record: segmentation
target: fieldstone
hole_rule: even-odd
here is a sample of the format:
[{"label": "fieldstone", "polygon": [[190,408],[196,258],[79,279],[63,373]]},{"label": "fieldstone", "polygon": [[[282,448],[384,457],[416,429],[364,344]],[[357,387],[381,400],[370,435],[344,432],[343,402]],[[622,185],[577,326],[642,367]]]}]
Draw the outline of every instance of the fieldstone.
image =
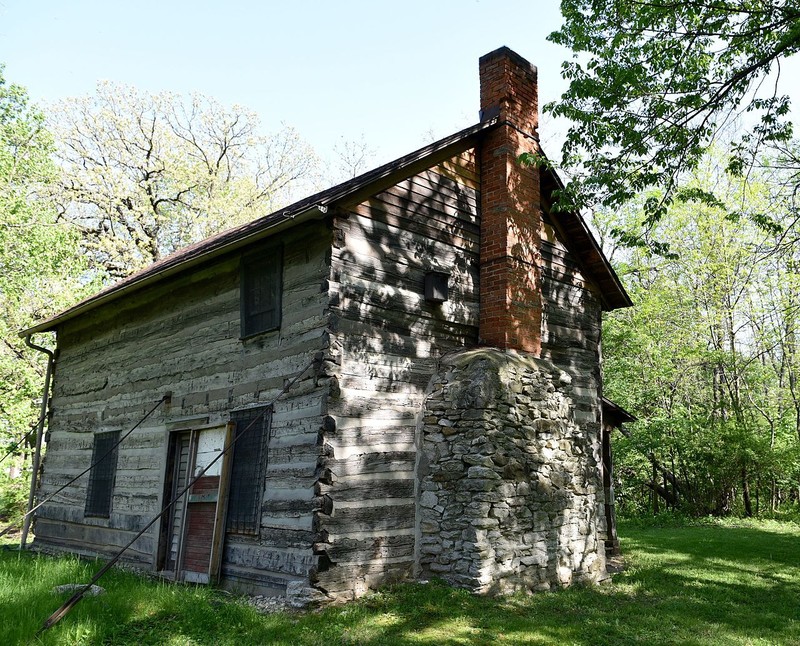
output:
[{"label": "fieldstone", "polygon": [[468,479],[461,485],[464,490],[472,492],[480,491],[481,492],[485,492],[492,491],[496,486],[496,480],[490,479]]},{"label": "fieldstone", "polygon": [[446,356],[442,361],[445,377],[435,379],[424,412],[422,451],[431,465],[431,472],[421,472],[420,525],[423,569],[478,592],[543,589],[602,577],[604,559],[598,558],[595,519],[599,482],[600,430],[597,420],[595,385],[589,372],[577,369],[572,375],[544,361],[523,354],[492,349],[472,349]]},{"label": "fieldstone", "polygon": [[421,507],[426,508],[432,508],[436,506],[438,502],[437,496],[431,491],[423,491],[423,493],[421,494],[419,503]]},{"label": "fieldstone", "polygon": [[481,466],[489,468],[493,467],[494,463],[491,457],[483,455],[477,454],[472,455],[468,454],[461,457],[461,458],[464,463],[473,466]]},{"label": "fieldstone", "polygon": [[442,564],[433,562],[429,564],[428,563],[427,568],[431,571],[437,573],[445,573],[451,570],[451,564]]},{"label": "fieldstone", "polygon": [[475,527],[485,529],[494,527],[498,526],[499,522],[496,518],[485,517],[483,518],[476,518],[470,521],[470,524]]},{"label": "fieldstone", "polygon": [[510,518],[511,510],[507,508],[498,507],[491,509],[490,516],[495,518],[502,524],[504,520]]},{"label": "fieldstone", "polygon": [[[78,583],[74,584],[65,584],[54,587],[51,592],[54,595],[58,595],[66,593],[73,593],[73,594],[86,587],[86,584],[81,584]],[[107,591],[103,587],[93,584],[83,592],[84,596],[98,596],[103,594]]]},{"label": "fieldstone", "polygon": [[472,479],[483,479],[500,480],[501,476],[491,468],[479,466],[470,466],[467,472],[467,478]]},{"label": "fieldstone", "polygon": [[327,595],[320,590],[310,586],[307,580],[297,580],[287,582],[286,597],[289,605],[294,608],[303,608],[321,603],[327,600]]}]

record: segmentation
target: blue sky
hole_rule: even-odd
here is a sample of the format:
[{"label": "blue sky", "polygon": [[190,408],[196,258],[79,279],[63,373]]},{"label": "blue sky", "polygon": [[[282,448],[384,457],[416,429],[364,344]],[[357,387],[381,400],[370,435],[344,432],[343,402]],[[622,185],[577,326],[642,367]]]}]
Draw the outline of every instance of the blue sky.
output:
[{"label": "blue sky", "polygon": [[[408,0],[401,2],[341,0],[333,2],[298,0],[291,2],[233,0],[210,2],[203,0],[103,0],[0,0],[0,62],[5,63],[5,79],[25,86],[35,101],[44,103],[92,92],[98,80],[116,81],[152,91],[202,92],[228,105],[240,104],[257,111],[266,130],[284,123],[291,125],[322,155],[327,155],[338,140],[365,140],[376,152],[375,162],[386,161],[477,121],[478,105],[477,58],[505,44],[539,67],[541,103],[555,98],[565,87],[558,70],[568,52],[544,40],[561,23],[557,0]],[[541,132],[545,144],[555,136],[554,132]]]}]

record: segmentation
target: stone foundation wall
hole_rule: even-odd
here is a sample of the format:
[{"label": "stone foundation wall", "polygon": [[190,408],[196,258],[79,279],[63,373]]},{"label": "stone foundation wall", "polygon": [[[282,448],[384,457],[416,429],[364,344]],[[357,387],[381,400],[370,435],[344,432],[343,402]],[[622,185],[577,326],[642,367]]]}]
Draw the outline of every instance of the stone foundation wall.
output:
[{"label": "stone foundation wall", "polygon": [[548,362],[510,351],[482,348],[448,356],[432,380],[420,423],[418,470],[417,561],[421,576],[438,576],[453,584],[483,593],[547,589],[580,581],[596,582],[606,576],[603,543],[598,537],[598,496],[602,496],[599,422],[576,422],[576,410],[584,410],[598,397],[573,384],[573,377]]}]

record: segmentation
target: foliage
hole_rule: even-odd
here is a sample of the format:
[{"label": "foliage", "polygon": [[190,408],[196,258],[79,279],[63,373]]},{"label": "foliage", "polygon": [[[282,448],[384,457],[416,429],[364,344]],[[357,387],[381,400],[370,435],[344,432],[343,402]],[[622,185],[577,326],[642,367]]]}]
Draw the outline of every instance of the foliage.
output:
[{"label": "foliage", "polygon": [[[654,643],[731,644],[796,643],[800,638],[800,626],[794,619],[800,599],[800,572],[795,551],[800,532],[797,525],[774,523],[727,525],[706,522],[703,526],[658,528],[621,525],[622,544],[627,566],[607,587],[578,587],[547,593],[494,598],[474,595],[436,582],[395,586],[367,596],[360,601],[315,612],[283,613],[264,616],[234,597],[203,586],[184,586],[151,581],[114,569],[99,583],[107,590],[105,595],[84,599],[64,620],[41,636],[41,644],[239,644],[246,643],[293,644],[577,644],[608,645]],[[86,581],[100,564],[0,550],[0,625],[5,643],[26,643],[66,595],[55,596],[50,592],[56,585]]]},{"label": "foliage", "polygon": [[82,244],[96,266],[113,278],[124,277],[179,248],[230,227],[271,212],[287,200],[288,195],[314,179],[317,158],[293,129],[286,127],[271,135],[261,135],[256,115],[238,106],[228,109],[209,98],[197,94],[188,101],[171,93],[149,94],[124,86],[101,82],[93,96],[66,100],[52,108],[49,122],[55,136],[60,175],[54,194],[64,216],[80,230]]},{"label": "foliage", "polygon": [[[719,156],[709,156],[687,187],[701,193],[713,186],[727,198],[716,207],[702,202],[676,204],[653,233],[671,240],[680,254],[673,257],[656,256],[641,248],[629,251],[619,267],[636,306],[608,317],[604,329],[606,393],[640,417],[629,439],[619,435],[616,442],[619,503],[626,514],[657,511],[656,491],[663,502],[693,514],[771,513],[788,500],[799,502],[796,484],[800,478],[800,395],[797,387],[800,367],[798,352],[800,300],[797,245],[786,245],[786,235],[793,235],[793,210],[786,200],[772,193],[769,178],[755,176],[747,183],[719,169]],[[745,215],[747,210],[772,210],[784,233],[767,232]],[[633,229],[641,222],[644,197],[625,212],[623,226]],[[742,218],[731,218],[734,207],[745,212]]]},{"label": "foliage", "polygon": [[[32,322],[54,313],[75,298],[75,278],[82,266],[78,256],[75,232],[58,220],[56,210],[46,196],[47,187],[55,175],[55,168],[50,157],[53,147],[51,136],[44,126],[44,114],[30,106],[24,88],[5,82],[0,67],[0,309],[3,313],[0,319],[0,457],[34,425],[38,411],[34,403],[41,393],[44,367],[41,355],[28,350],[17,333]],[[10,459],[1,465],[4,470],[15,462]]]},{"label": "foliage", "polygon": [[[562,73],[571,84],[560,100],[545,107],[545,111],[570,120],[561,164],[573,177],[560,201],[562,207],[573,208],[602,205],[614,208],[655,187],[661,188],[642,204],[646,221],[652,225],[662,217],[679,192],[682,177],[697,167],[707,150],[737,118],[750,125],[733,147],[728,168],[741,175],[765,145],[785,147],[792,134],[789,97],[779,92],[780,62],[800,50],[800,6],[796,0],[693,2],[660,2],[621,0],[561,0],[563,26],[548,38],[572,50],[573,58],[562,65]],[[694,195],[712,206],[721,195],[705,190]]]},{"label": "foliage", "polygon": [[29,480],[21,477],[16,477],[12,478],[3,471],[0,474],[0,522],[15,521],[25,513],[28,498],[29,488]]}]

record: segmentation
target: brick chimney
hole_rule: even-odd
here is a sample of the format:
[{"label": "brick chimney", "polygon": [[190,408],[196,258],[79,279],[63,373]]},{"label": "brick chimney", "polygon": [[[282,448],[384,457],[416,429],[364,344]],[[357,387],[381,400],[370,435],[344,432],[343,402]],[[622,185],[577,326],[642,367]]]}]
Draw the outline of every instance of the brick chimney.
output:
[{"label": "brick chimney", "polygon": [[538,141],[538,96],[536,67],[505,46],[480,58],[481,121],[498,117],[499,126],[486,134],[481,147],[481,233],[480,256],[480,308],[479,335],[482,343],[504,349],[514,349],[539,355],[541,348],[542,305],[540,259],[541,215],[539,169],[521,166],[517,159],[522,152],[540,152]]}]

